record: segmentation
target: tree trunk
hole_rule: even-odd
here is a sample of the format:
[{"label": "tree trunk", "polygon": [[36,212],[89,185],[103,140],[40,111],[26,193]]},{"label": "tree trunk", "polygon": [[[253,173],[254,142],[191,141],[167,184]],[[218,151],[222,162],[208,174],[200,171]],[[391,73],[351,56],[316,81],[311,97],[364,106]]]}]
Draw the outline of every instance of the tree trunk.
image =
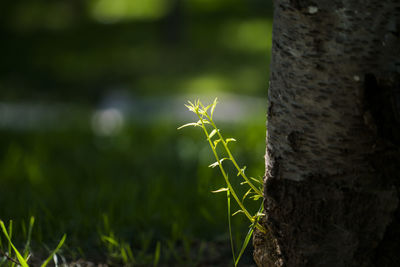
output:
[{"label": "tree trunk", "polygon": [[266,168],[264,195],[265,216],[263,220],[269,232],[266,236],[257,231],[252,240],[255,248],[254,257],[259,266],[396,266],[399,262],[399,228],[400,137],[400,1],[396,0],[280,0],[275,2],[272,56],[268,108]]}]

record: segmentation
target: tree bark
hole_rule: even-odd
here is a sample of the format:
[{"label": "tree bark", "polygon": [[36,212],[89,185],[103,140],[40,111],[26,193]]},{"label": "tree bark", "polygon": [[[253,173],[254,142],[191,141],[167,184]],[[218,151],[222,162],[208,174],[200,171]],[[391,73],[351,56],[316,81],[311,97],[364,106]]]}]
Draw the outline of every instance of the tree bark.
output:
[{"label": "tree bark", "polygon": [[275,1],[271,74],[268,101],[266,171],[264,188],[265,224],[268,230],[267,236],[257,232],[253,236],[255,262],[260,266],[396,266],[400,261],[399,233],[400,131],[400,0],[280,0]]}]

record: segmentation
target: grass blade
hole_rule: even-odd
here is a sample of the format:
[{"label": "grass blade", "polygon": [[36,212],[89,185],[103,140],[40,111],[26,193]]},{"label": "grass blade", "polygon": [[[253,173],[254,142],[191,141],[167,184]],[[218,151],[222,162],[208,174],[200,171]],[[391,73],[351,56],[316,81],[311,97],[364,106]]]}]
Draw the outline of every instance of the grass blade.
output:
[{"label": "grass blade", "polygon": [[119,247],[119,245],[118,241],[117,241],[112,237],[107,236],[103,235],[102,234],[101,238],[104,242],[108,243],[113,246],[118,247]]},{"label": "grass blade", "polygon": [[154,267],[158,266],[159,260],[160,260],[161,248],[161,244],[159,240],[156,245],[155,253],[154,257],[154,261],[153,265]]},{"label": "grass blade", "polygon": [[235,254],[235,250],[234,245],[232,232],[231,219],[231,215],[230,198],[230,191],[228,188],[227,193],[227,198],[228,222],[229,231],[230,239],[231,248],[232,252],[233,262],[236,262]]},{"label": "grass blade", "polygon": [[47,265],[56,253],[57,253],[64,243],[66,238],[66,234],[64,234],[62,238],[58,244],[56,248],[56,250],[55,248],[46,260],[45,260],[41,266],[42,267],[48,266]]},{"label": "grass blade", "polygon": [[27,263],[20,253],[19,252],[12,243],[10,237],[4,224],[2,220],[0,220],[0,226],[2,229],[3,233],[6,237],[9,243],[9,244],[12,248],[16,254],[19,262],[22,267],[29,267]]},{"label": "grass blade", "polygon": [[31,216],[29,224],[28,232],[27,236],[27,240],[25,246],[23,254],[23,255],[26,260],[29,254],[29,251],[31,239],[33,226],[34,226],[35,218],[32,216]]},{"label": "grass blade", "polygon": [[12,257],[12,253],[11,244],[12,234],[13,222],[11,219],[9,222],[8,230],[8,234],[10,242],[9,241],[8,248],[8,252],[10,257]]},{"label": "grass blade", "polygon": [[237,266],[241,257],[243,254],[250,240],[255,227],[255,223],[249,230],[243,243],[240,251],[238,256],[237,257],[235,262],[235,266]]}]

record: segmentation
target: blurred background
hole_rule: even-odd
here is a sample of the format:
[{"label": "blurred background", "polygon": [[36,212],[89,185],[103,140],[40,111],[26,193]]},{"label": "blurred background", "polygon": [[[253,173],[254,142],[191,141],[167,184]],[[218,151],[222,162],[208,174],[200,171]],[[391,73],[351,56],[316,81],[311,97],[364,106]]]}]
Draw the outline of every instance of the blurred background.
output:
[{"label": "blurred background", "polygon": [[[25,238],[29,216],[36,216],[32,245],[39,253],[53,247],[64,233],[69,234],[61,254],[68,261],[84,260],[117,264],[125,261],[122,251],[126,249],[130,261],[140,265],[151,265],[158,256],[160,264],[218,266],[231,263],[225,194],[210,193],[225,184],[218,170],[206,168],[214,159],[200,128],[187,128],[177,131],[177,127],[196,118],[183,106],[187,101],[199,98],[206,104],[218,97],[215,120],[225,137],[235,137],[238,142],[230,145],[239,163],[247,166],[249,176],[260,177],[264,172],[266,99],[271,41],[272,12],[271,1],[258,0],[36,0],[2,1],[0,9],[0,217],[4,222],[13,219],[16,242]],[[238,246],[248,230],[248,222],[238,214],[234,219],[234,235]],[[252,265],[251,248],[242,263]],[[119,243],[113,246],[105,236]],[[249,204],[254,211],[259,204]]]}]

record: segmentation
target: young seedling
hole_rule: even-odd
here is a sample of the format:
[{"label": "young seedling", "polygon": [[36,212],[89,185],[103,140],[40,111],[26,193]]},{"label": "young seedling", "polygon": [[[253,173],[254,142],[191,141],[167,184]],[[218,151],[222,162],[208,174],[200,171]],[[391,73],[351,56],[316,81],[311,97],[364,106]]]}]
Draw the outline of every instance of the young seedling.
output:
[{"label": "young seedling", "polygon": [[[213,193],[226,192],[227,197],[228,217],[228,223],[233,260],[236,267],[241,257],[249,242],[255,228],[266,234],[266,228],[259,223],[260,217],[264,216],[263,211],[263,207],[262,203],[259,210],[256,214],[252,215],[246,207],[243,201],[248,197],[256,201],[262,198],[262,181],[259,180],[252,177],[248,177],[245,173],[246,166],[241,168],[233,156],[229,148],[229,143],[237,141],[233,138],[224,138],[213,120],[213,116],[217,103],[217,97],[213,103],[205,107],[200,100],[197,100],[193,103],[189,101],[186,107],[197,116],[198,120],[199,121],[188,123],[178,128],[178,130],[189,126],[199,127],[202,128],[216,161],[208,166],[212,168],[218,166],[225,181],[227,187],[213,191]],[[233,243],[231,222],[231,211],[230,198],[231,194],[234,199],[240,208],[239,210],[232,214],[233,216],[239,213],[243,213],[251,223],[249,232],[247,234],[238,255],[236,255]],[[234,166],[237,171],[237,176],[241,176],[243,180],[242,185],[247,185],[249,188],[242,198],[240,198],[229,180],[228,175],[222,163],[228,161],[230,161]],[[218,144],[222,144],[226,156],[222,157],[218,154],[216,149]]]}]

